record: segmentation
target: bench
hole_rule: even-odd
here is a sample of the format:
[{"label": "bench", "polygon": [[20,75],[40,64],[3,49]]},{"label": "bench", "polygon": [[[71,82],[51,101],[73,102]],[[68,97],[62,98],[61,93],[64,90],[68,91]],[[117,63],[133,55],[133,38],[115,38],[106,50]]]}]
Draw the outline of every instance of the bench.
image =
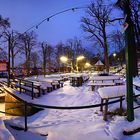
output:
[{"label": "bench", "polygon": [[99,87],[112,86],[119,85],[123,85],[124,83],[125,82],[121,79],[101,79],[103,80],[100,79],[98,80],[97,80],[89,81],[91,82],[87,85],[90,86],[91,86],[92,92],[94,90],[95,86]]},{"label": "bench", "polygon": [[74,86],[78,86],[76,87],[81,86],[82,86],[83,81],[84,83],[82,76],[77,77],[79,76],[74,76],[69,78],[70,80],[71,85]]},{"label": "bench", "polygon": [[45,93],[45,91],[50,92],[53,90],[52,84],[48,82],[41,82],[41,87],[40,87],[43,92],[44,95]]},{"label": "bench", "polygon": [[[98,89],[98,92],[101,98],[101,105],[100,110],[103,111],[103,118],[105,120],[107,120],[108,107],[108,103],[109,99],[120,98],[120,113],[122,113],[122,102],[123,98],[126,94],[126,85],[121,85],[117,86],[103,87]],[[105,109],[103,110],[103,104],[105,100],[106,106],[105,104]]]},{"label": "bench", "polygon": [[40,97],[40,86],[39,85],[35,85],[34,82],[26,80],[18,79],[15,83],[14,87],[17,88],[19,88],[21,94],[22,91],[26,91],[25,92],[27,91],[31,93],[31,96],[33,100],[35,96],[36,97]]},{"label": "bench", "polygon": [[95,88],[95,86],[101,87],[110,86],[115,86],[115,83],[113,82],[92,82],[92,81],[87,85],[90,86],[91,86],[92,92]]},{"label": "bench", "polygon": [[60,88],[60,84],[59,81],[53,81],[51,84],[53,88],[53,90]]}]

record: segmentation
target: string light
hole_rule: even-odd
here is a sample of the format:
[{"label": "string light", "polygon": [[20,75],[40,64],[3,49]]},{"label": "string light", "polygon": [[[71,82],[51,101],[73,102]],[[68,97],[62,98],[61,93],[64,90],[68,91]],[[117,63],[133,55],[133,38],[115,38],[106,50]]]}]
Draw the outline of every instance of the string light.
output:
[{"label": "string light", "polygon": [[[66,12],[71,11],[75,12],[75,10],[84,9],[88,8],[88,6],[84,6],[86,7],[75,7],[64,10],[56,13],[48,17],[43,19],[42,21],[37,24],[32,26],[24,32],[23,33],[23,34],[29,31],[34,28],[37,29],[38,29],[40,25],[46,21],[48,21],[49,22],[52,17],[53,19],[53,17]],[[108,5],[101,5],[104,6],[110,6]]]}]

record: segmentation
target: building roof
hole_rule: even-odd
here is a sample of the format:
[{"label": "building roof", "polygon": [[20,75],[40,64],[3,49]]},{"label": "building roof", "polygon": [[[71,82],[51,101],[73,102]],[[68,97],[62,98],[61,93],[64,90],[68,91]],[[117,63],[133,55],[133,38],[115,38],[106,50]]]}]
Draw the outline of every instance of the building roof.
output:
[{"label": "building roof", "polygon": [[102,60],[98,60],[95,64],[96,65],[105,65],[100,61]]}]

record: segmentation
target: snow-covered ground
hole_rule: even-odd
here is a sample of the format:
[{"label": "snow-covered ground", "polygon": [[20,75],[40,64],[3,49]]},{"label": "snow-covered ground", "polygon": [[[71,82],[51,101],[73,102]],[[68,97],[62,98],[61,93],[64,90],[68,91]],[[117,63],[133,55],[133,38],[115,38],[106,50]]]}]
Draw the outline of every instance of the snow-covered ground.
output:
[{"label": "snow-covered ground", "polygon": [[[8,125],[11,124],[20,127],[24,127],[24,117],[2,117],[9,131],[12,133],[16,140],[23,140],[27,139],[34,140],[140,140],[140,133],[130,136],[123,136],[123,130],[132,126],[140,126],[140,109],[135,110],[135,121],[131,122],[127,121],[125,116],[109,116],[107,121],[103,121],[102,111],[101,113],[98,108],[90,108],[92,109],[72,110],[65,110],[45,109],[37,113],[32,116],[28,117],[28,129],[27,133],[22,130],[15,130]],[[68,81],[64,83],[64,87],[56,90],[52,92],[37,99],[33,100],[33,102],[38,103],[49,105],[66,106],[82,106],[100,103],[100,98],[97,92],[93,92],[88,85],[88,82],[83,85],[84,86],[78,87],[72,87]],[[109,106],[109,112],[119,107],[119,102]],[[124,100],[123,105],[126,109],[126,103]]]}]

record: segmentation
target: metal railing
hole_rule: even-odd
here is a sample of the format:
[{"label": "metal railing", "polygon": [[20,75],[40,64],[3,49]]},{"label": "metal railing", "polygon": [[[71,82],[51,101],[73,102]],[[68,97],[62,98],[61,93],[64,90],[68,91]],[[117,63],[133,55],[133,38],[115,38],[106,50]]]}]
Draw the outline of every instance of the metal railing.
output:
[{"label": "metal railing", "polygon": [[[95,104],[84,106],[71,106],[67,107],[61,106],[54,106],[44,105],[31,103],[24,101],[22,102],[4,102],[7,103],[12,103],[16,104],[19,103],[19,104],[23,103],[24,104],[20,106],[24,106],[24,131],[27,131],[28,129],[28,124],[27,126],[28,122],[27,119],[28,117],[27,112],[27,108],[28,106],[37,107],[45,109],[45,108],[49,109],[53,109],[66,110],[72,110],[87,109],[99,107],[102,105],[100,104]],[[120,102],[120,99],[112,101],[111,101],[107,103],[103,103],[102,106],[111,104],[115,103]],[[5,111],[0,111],[0,113],[2,113],[10,115],[19,116],[18,114],[3,112]],[[126,98],[121,99],[123,100]]]}]

